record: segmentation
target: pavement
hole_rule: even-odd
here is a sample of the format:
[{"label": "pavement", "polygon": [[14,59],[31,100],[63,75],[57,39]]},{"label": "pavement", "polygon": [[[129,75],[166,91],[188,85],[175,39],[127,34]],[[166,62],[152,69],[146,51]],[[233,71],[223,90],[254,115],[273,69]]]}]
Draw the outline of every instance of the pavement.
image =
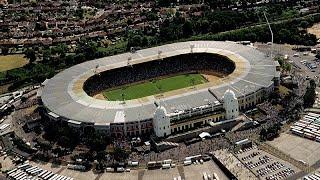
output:
[{"label": "pavement", "polygon": [[49,170],[55,173],[62,175],[68,176],[78,180],[85,180],[89,179],[100,180],[110,179],[115,180],[137,180],[135,179],[142,180],[155,180],[172,179],[179,176],[186,180],[202,180],[204,171],[212,176],[214,172],[217,174],[220,180],[226,180],[228,179],[225,175],[216,164],[212,161],[207,161],[202,164],[198,163],[199,164],[193,164],[188,166],[184,166],[180,165],[174,168],[166,169],[162,169],[150,170],[142,169],[132,170],[129,172],[118,173],[112,172],[113,173],[108,172],[97,174],[93,173],[92,171],[82,172],[68,169],[64,166],[55,166],[50,163],[41,163],[31,162],[32,165],[37,166],[43,169]]},{"label": "pavement", "polygon": [[310,165],[312,165],[318,161],[320,156],[320,150],[319,152],[320,147],[320,143],[304,138],[290,134],[286,133],[282,133],[280,136],[272,141],[271,141],[267,143],[275,147],[281,151],[284,152],[292,157],[297,160],[301,160],[305,162]]}]

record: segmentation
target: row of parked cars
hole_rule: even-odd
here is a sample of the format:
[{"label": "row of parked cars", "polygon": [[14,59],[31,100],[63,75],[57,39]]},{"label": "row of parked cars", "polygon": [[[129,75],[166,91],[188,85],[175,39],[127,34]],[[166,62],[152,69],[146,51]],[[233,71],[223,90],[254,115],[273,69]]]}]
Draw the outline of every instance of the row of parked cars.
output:
[{"label": "row of parked cars", "polygon": [[295,172],[294,170],[290,168],[287,168],[275,174],[271,175],[266,178],[266,180],[277,180],[284,179],[294,174]]},{"label": "row of parked cars", "polygon": [[261,154],[260,152],[254,152],[244,157],[242,157],[242,161],[246,161],[251,159]]},{"label": "row of parked cars", "polygon": [[254,163],[251,161],[244,163],[246,167],[249,167],[247,168],[252,169],[265,164],[271,161],[271,158],[269,156],[265,155],[261,157],[259,157],[259,161],[255,163]]},{"label": "row of parked cars", "polygon": [[257,170],[258,176],[264,176],[268,174],[276,171],[284,167],[285,166],[281,163],[279,162],[275,162],[271,164],[269,164],[266,166]]}]

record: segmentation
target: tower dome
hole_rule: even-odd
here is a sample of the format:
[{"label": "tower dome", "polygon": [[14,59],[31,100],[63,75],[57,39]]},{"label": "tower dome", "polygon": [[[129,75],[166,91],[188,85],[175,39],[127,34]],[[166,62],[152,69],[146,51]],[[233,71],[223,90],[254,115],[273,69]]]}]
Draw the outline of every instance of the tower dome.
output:
[{"label": "tower dome", "polygon": [[223,99],[223,106],[226,112],[226,119],[233,119],[238,117],[239,115],[239,109],[238,100],[235,94],[232,90],[228,89],[224,94]]}]

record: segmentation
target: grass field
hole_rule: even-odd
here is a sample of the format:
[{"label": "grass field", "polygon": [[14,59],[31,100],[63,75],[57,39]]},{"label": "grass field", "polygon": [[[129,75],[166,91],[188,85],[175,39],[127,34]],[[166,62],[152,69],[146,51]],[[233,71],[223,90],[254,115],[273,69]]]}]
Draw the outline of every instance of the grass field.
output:
[{"label": "grass field", "polygon": [[21,55],[6,55],[4,56],[0,56],[0,72],[2,72],[13,69],[21,67],[28,63],[28,60]]},{"label": "grass field", "polygon": [[135,99],[152,95],[166,92],[187,87],[207,82],[207,80],[200,74],[185,74],[183,75],[179,75],[151,81],[145,82],[129,85],[115,89],[109,90],[102,92],[103,96],[110,101],[121,100],[125,99],[126,100]]}]

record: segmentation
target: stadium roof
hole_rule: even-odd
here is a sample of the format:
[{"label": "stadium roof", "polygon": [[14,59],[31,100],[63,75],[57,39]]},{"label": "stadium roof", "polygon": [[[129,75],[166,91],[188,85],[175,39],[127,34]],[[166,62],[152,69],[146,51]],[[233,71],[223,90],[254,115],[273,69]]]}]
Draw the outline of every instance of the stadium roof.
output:
[{"label": "stadium roof", "polygon": [[[156,107],[155,102],[161,101],[164,105],[169,113],[177,109],[182,110],[208,104],[208,102],[216,102],[221,99],[224,93],[228,89],[233,90],[237,97],[254,92],[261,88],[270,86],[273,82],[276,72],[274,61],[261,52],[253,48],[231,42],[213,41],[190,41],[171,44],[140,50],[134,53],[126,53],[85,62],[69,68],[61,72],[48,81],[43,89],[41,98],[45,106],[56,115],[71,120],[99,124],[105,124],[127,122],[152,118]],[[235,62],[236,68],[233,73],[222,79],[220,83],[216,84],[209,83],[197,86],[192,90],[183,92],[173,96],[150,96],[138,99],[124,101],[110,101],[98,99],[88,96],[83,89],[83,83],[90,77],[99,72],[119,67],[127,66],[129,60],[130,64],[136,64],[177,55],[197,52],[219,54],[225,56]],[[191,50],[192,44],[194,46]]]}]

